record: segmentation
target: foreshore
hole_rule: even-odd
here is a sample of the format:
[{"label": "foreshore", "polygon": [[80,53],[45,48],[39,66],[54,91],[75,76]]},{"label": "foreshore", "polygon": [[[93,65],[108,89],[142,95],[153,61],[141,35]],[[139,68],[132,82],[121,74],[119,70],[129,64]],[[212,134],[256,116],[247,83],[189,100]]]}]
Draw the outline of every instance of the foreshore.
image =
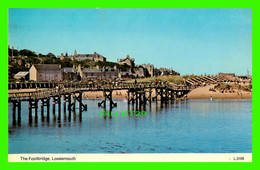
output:
[{"label": "foreshore", "polygon": [[209,90],[209,89],[214,87],[214,85],[207,85],[209,86],[199,87],[197,88],[192,90],[192,91],[188,93],[187,98],[190,99],[211,99],[209,98],[216,99],[252,99],[252,92],[244,91],[238,91],[236,90],[232,93],[227,92],[223,93],[222,93],[218,91],[214,92]]},{"label": "foreshore", "polygon": [[[244,91],[236,91],[232,93],[222,93],[218,91],[214,92],[209,90],[209,89],[214,87],[214,85],[207,85],[209,86],[199,87],[195,89],[194,89],[187,94],[187,99],[211,99],[209,98],[216,99],[252,99],[252,92]],[[88,99],[102,99],[103,97],[103,92],[101,91],[94,92],[90,91],[92,92],[84,92],[83,94],[83,98]],[[113,92],[113,96],[111,96],[115,99],[127,99],[127,90],[114,90]],[[9,93],[26,92],[36,92],[36,89],[23,89],[19,90],[8,90]],[[152,97],[156,96],[155,95],[155,90],[153,90],[152,93]]]}]

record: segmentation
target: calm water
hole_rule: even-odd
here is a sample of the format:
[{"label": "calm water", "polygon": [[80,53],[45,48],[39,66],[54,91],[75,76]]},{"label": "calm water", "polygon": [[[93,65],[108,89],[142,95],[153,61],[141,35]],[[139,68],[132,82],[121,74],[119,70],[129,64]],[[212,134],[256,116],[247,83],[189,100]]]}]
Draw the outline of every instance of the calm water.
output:
[{"label": "calm water", "polygon": [[[252,100],[236,101],[219,101],[195,100],[167,103],[154,102],[151,106],[147,105],[146,108],[147,115],[144,117],[126,116],[108,118],[110,117],[101,117],[98,113],[104,109],[97,107],[98,100],[84,100],[88,105],[88,111],[83,113],[82,119],[80,122],[77,112],[74,119],[68,120],[68,115],[65,120],[61,109],[61,121],[54,121],[52,118],[52,109],[50,106],[50,119],[49,123],[41,117],[40,106],[38,109],[38,122],[33,121],[29,126],[28,113],[28,102],[22,102],[22,118],[20,126],[13,126],[12,121],[12,104],[9,104],[9,153],[252,153],[252,129]],[[128,108],[126,100],[115,100],[119,106],[112,111],[121,111],[136,110],[131,106]]]}]

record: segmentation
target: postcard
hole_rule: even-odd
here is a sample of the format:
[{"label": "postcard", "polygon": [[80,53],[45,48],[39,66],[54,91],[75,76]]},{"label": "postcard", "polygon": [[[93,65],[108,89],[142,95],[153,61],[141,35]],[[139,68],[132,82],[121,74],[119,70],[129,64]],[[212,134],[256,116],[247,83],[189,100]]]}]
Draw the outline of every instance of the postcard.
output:
[{"label": "postcard", "polygon": [[248,8],[59,8],[9,8],[8,15],[8,162],[15,162],[252,162],[252,9]]}]

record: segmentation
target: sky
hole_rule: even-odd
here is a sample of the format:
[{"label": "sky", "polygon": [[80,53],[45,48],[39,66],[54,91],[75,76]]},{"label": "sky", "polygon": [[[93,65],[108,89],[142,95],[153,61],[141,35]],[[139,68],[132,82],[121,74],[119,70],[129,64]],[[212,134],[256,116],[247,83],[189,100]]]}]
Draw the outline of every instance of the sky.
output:
[{"label": "sky", "polygon": [[159,68],[160,67],[172,68],[182,75],[189,74],[216,74],[220,72],[233,73],[240,75],[246,75],[248,69],[250,75],[252,72],[252,9],[225,9],[221,8],[217,9],[212,8],[210,9],[178,9],[174,8],[166,9],[133,9],[113,9],[91,8],[65,9],[23,8],[9,8],[9,21],[8,40],[9,45],[17,49],[28,49],[39,53],[46,54],[50,52],[56,55],[63,53],[73,54],[75,49],[80,54],[92,54],[96,52],[106,57],[108,61],[116,62],[120,58],[124,58],[128,55],[135,60],[136,64],[150,63]]}]

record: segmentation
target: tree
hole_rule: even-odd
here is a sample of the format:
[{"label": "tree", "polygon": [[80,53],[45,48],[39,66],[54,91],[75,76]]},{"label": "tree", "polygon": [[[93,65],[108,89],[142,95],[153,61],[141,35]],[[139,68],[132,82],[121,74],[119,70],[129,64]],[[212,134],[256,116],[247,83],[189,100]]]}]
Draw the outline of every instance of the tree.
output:
[{"label": "tree", "polygon": [[73,65],[72,60],[71,59],[66,57],[66,59],[65,57],[62,61],[61,59],[61,63],[62,67],[72,67]]},{"label": "tree", "polygon": [[11,56],[12,56],[12,52],[13,54],[13,56],[18,56],[18,50],[14,49],[13,48],[13,53],[11,48],[8,48],[8,55]]},{"label": "tree", "polygon": [[20,55],[25,56],[37,56],[36,53],[27,49],[22,49],[24,50],[20,50],[19,53]]},{"label": "tree", "polygon": [[48,53],[47,56],[51,58],[56,58],[56,56],[52,53]]}]

